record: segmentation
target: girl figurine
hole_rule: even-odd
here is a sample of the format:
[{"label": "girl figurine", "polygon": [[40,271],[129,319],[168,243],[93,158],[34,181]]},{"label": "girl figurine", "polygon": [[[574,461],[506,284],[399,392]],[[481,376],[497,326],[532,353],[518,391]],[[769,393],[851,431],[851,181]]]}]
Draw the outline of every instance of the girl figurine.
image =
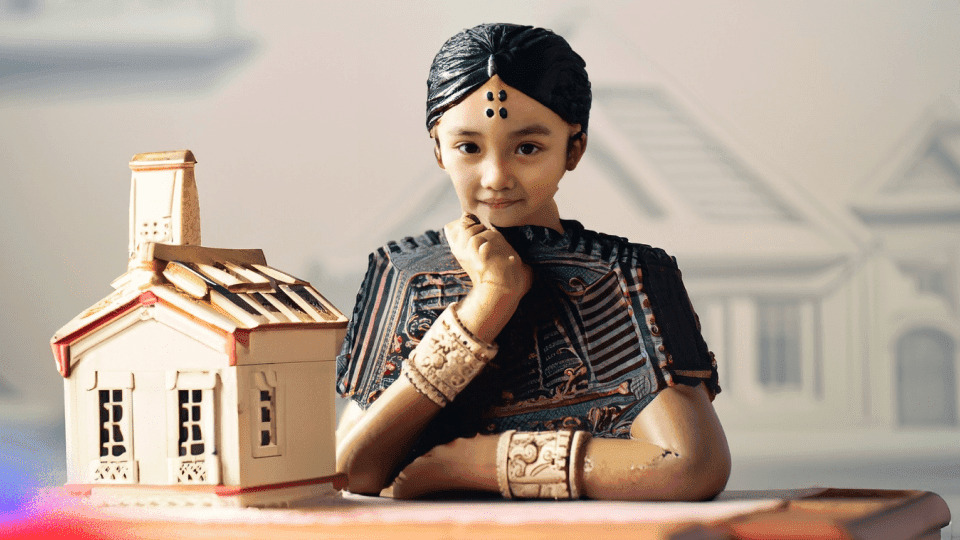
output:
[{"label": "girl figurine", "polygon": [[546,29],[506,24],[483,24],[448,39],[434,59],[428,79],[427,124],[438,165],[450,175],[464,213],[442,230],[390,243],[372,254],[338,361],[338,391],[351,400],[338,428],[338,470],[348,474],[350,492],[409,498],[454,491],[487,491],[508,498],[691,500],[709,499],[724,489],[731,468],[725,435],[711,403],[718,389],[716,362],[706,347],[674,259],[661,250],[585,229],[579,222],[560,219],[554,195],[565,172],[574,170],[586,150],[591,91],[584,61],[563,38]]}]

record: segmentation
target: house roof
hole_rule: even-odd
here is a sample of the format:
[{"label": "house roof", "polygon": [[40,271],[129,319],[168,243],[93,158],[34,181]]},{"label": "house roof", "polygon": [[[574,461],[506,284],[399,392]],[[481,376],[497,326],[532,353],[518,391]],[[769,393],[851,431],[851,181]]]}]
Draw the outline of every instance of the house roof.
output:
[{"label": "house roof", "polygon": [[636,151],[643,152],[646,156],[695,213],[711,221],[739,222],[792,221],[799,220],[800,216],[759,177],[741,158],[697,121],[660,87],[598,87],[595,97],[612,122]]},{"label": "house roof", "polygon": [[946,97],[930,106],[925,113],[888,154],[885,160],[856,186],[851,201],[854,212],[869,225],[941,224],[960,222],[960,108]]},{"label": "house roof", "polygon": [[69,376],[69,346],[79,340],[140,306],[161,303],[222,333],[240,335],[245,339],[249,332],[261,328],[293,327],[304,328],[345,328],[347,321],[343,314],[306,282],[267,265],[261,250],[237,250],[149,243],[131,262],[129,270],[113,282],[115,291],[70,321],[52,337],[52,346],[61,374]]}]

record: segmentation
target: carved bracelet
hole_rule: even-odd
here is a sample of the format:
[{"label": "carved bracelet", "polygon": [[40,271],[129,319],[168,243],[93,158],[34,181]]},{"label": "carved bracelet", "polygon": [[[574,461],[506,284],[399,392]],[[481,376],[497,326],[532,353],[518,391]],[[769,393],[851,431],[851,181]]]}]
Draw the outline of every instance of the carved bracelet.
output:
[{"label": "carved bracelet", "polygon": [[522,432],[511,430],[500,435],[497,450],[498,485],[504,498],[534,498],[575,499],[580,498],[582,491],[580,474],[585,446],[592,435],[584,431]]},{"label": "carved bracelet", "polygon": [[403,366],[402,371],[416,389],[441,407],[452,401],[497,353],[497,347],[483,342],[466,329],[457,316],[456,312],[457,302],[446,308],[429,329]]}]

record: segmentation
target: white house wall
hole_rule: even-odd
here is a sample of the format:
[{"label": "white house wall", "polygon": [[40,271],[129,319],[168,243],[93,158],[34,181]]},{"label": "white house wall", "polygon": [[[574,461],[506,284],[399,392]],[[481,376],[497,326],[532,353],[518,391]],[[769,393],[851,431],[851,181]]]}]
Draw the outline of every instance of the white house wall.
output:
[{"label": "white house wall", "polygon": [[[335,410],[333,406],[335,395],[335,361],[316,361],[281,364],[275,363],[243,366],[236,368],[239,405],[236,427],[237,444],[229,446],[228,452],[238,448],[239,470],[224,468],[224,484],[251,486],[296,481],[333,475],[335,471]],[[272,372],[276,375],[278,396],[276,415],[282,422],[283,451],[281,455],[255,458],[252,453],[257,434],[252,432],[252,415],[259,414],[259,404],[253,401],[251,392],[256,388],[255,378],[258,372]]]},{"label": "white house wall", "polygon": [[80,466],[80,423],[78,415],[78,391],[76,378],[65,378],[63,383],[64,389],[65,425],[65,442],[66,454],[67,484],[78,484],[85,483]]},{"label": "white house wall", "polygon": [[[867,264],[852,268],[842,280],[832,280],[832,287],[811,287],[755,288],[751,291],[733,291],[723,296],[694,296],[693,301],[701,319],[704,337],[718,359],[722,392],[714,403],[725,424],[733,428],[776,428],[784,425],[811,428],[854,426],[886,419],[887,397],[884,392],[870,392],[863,382],[866,372],[874,384],[884,384],[889,375],[884,356],[872,346],[871,339],[882,331],[879,326],[881,316],[868,307],[873,301],[873,267]],[[766,298],[780,298],[797,303],[800,374],[799,384],[780,387],[762,384],[759,377],[760,351],[759,303]]]},{"label": "white house wall", "polygon": [[823,298],[822,315],[824,366],[824,405],[827,419],[833,418],[837,426],[897,427],[898,390],[896,346],[900,337],[909,330],[921,327],[937,329],[957,339],[960,335],[960,321],[956,321],[946,301],[936,296],[918,291],[909,278],[900,272],[892,260],[880,252],[865,256],[849,280]]},{"label": "white house wall", "polygon": [[[898,343],[905,334],[917,329],[932,329],[943,333],[952,338],[954,344],[960,343],[960,323],[949,301],[939,295],[919,290],[913,280],[899,270],[893,261],[884,258],[877,261],[876,270],[876,288],[881,292],[877,298],[882,317],[879,321],[876,337],[873,341],[878,355],[883,359],[881,369],[885,377],[876,381],[879,393],[884,399],[875,403],[877,414],[892,425],[896,425],[898,421],[899,380],[897,376],[898,364]],[[954,396],[960,396],[960,377],[955,377],[955,387]],[[954,368],[958,368],[955,357]]]},{"label": "white house wall", "polygon": [[[700,316],[705,340],[718,359],[722,392],[714,403],[725,424],[732,428],[775,428],[786,425],[798,428],[890,427],[898,426],[899,389],[897,347],[900,339],[911,330],[930,329],[944,333],[960,344],[960,326],[947,299],[918,289],[910,277],[901,272],[892,258],[875,251],[800,284],[783,283],[777,288],[775,276],[765,276],[762,283],[751,288],[738,286],[745,278],[722,284],[722,276],[713,287],[694,279],[687,280],[694,305]],[[760,339],[758,303],[766,297],[796,300],[799,311],[800,372],[801,382],[797,387],[770,387],[759,383]],[[960,396],[960,377],[956,377],[956,395]]]},{"label": "white house wall", "polygon": [[333,360],[345,335],[345,328],[323,329],[260,329],[251,332],[248,347],[238,343],[236,350],[236,365],[269,364],[296,362],[312,362],[320,360]]},{"label": "white house wall", "polygon": [[861,310],[858,314],[862,325],[862,354],[860,358],[863,366],[863,375],[861,381],[864,393],[863,399],[865,423],[871,426],[892,426],[896,424],[896,416],[889,415],[891,402],[895,402],[896,395],[885,390],[893,387],[894,374],[891,350],[885,346],[888,334],[884,330],[890,318],[891,308],[916,302],[916,298],[904,298],[902,303],[891,304],[890,300],[895,297],[895,293],[908,291],[887,259],[876,256],[869,258],[857,283],[862,300]]},{"label": "white house wall", "polygon": [[132,326],[93,347],[74,360],[73,373],[65,380],[69,413],[76,415],[76,421],[67,421],[67,428],[74,431],[68,436],[68,454],[78,457],[67,465],[70,483],[88,483],[86,468],[90,462],[99,459],[99,403],[96,391],[88,390],[93,382],[104,373],[132,374],[133,388],[131,393],[133,457],[140,465],[140,484],[168,484],[167,461],[168,454],[167,427],[170,420],[167,416],[167,372],[180,370],[216,372],[227,365],[226,353],[217,351],[155,320],[145,320]]},{"label": "white house wall", "polygon": [[837,422],[843,421],[853,424],[859,423],[861,407],[857,406],[861,401],[859,385],[860,377],[857,367],[855,345],[857,338],[850,312],[852,289],[847,283],[822,299],[823,383],[823,396],[825,407],[834,411],[833,415],[821,416],[820,421]]}]

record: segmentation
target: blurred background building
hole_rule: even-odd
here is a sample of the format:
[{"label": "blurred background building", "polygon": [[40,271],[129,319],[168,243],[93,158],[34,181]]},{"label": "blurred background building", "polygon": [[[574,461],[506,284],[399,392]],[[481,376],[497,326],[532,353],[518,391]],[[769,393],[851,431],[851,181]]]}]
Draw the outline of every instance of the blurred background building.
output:
[{"label": "blurred background building", "polygon": [[388,240],[440,227],[459,213],[454,192],[434,163],[424,124],[425,75],[442,41],[462,28],[496,20],[537,24],[560,32],[586,60],[595,91],[589,150],[581,166],[560,183],[560,214],[593,228],[664,248],[677,257],[709,344],[720,362],[723,391],[715,401],[735,455],[732,488],[821,484],[924,488],[939,492],[960,513],[960,190],[960,8],[956,0],[849,3],[781,1],[608,2],[599,7],[581,1],[472,3],[274,2],[219,0],[0,0],[0,304],[0,484],[22,487],[0,491],[0,514],[36,486],[63,482],[62,384],[47,343],[56,328],[108,291],[110,281],[125,270],[130,155],[189,147],[196,155],[205,244],[264,250],[272,263],[308,280],[349,314],[370,251]]}]

